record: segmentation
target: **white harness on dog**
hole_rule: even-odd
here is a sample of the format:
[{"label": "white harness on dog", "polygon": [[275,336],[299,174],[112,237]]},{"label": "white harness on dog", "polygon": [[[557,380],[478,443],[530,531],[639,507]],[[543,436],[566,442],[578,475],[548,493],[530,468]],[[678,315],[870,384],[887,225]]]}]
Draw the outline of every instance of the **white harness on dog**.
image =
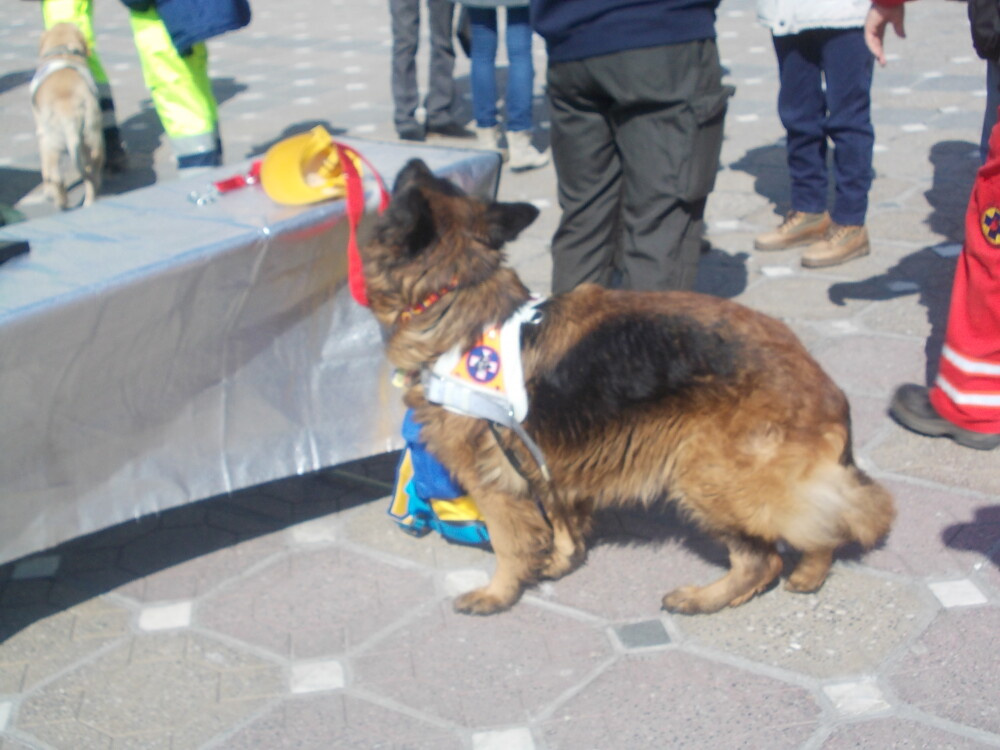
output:
[{"label": "white harness on dog", "polygon": [[[54,57],[43,61],[36,71],[30,83],[30,96],[33,104],[38,87],[51,75],[59,69],[71,68],[77,71],[85,81],[94,96],[98,97],[98,88],[91,72],[86,63],[64,57]],[[54,55],[79,55],[79,53],[64,47],[60,47],[49,52],[46,57]]]},{"label": "white harness on dog", "polygon": [[521,328],[523,324],[537,324],[541,318],[541,299],[533,299],[521,307],[505,323],[487,326],[473,347],[464,351],[457,346],[440,357],[432,368],[423,370],[421,376],[427,400],[458,414],[483,419],[512,429],[524,443],[535,459],[547,482],[549,473],[541,450],[520,424],[529,412],[521,358]]}]

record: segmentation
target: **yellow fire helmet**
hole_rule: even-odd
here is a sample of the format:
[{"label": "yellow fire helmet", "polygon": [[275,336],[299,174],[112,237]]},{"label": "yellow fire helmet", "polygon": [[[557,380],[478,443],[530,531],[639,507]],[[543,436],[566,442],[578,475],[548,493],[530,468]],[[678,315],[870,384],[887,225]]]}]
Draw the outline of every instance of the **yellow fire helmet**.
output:
[{"label": "yellow fire helmet", "polygon": [[260,180],[266,194],[275,202],[287,205],[302,205],[344,197],[347,191],[346,176],[341,159],[341,153],[351,160],[360,175],[362,171],[361,157],[351,148],[338,149],[338,145],[324,127],[317,126],[308,132],[289,137],[275,144],[267,152],[260,166]]}]

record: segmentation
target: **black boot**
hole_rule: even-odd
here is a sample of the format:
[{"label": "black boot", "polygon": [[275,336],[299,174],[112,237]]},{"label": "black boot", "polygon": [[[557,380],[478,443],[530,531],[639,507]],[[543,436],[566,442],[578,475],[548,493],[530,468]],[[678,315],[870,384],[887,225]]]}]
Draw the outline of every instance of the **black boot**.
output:
[{"label": "black boot", "polygon": [[931,437],[947,436],[962,446],[982,450],[990,450],[1000,446],[1000,434],[979,433],[961,428],[942,417],[937,413],[930,402],[928,388],[914,384],[904,384],[897,389],[891,403],[889,413],[899,424],[914,432]]},{"label": "black boot", "polygon": [[103,129],[105,148],[105,158],[104,171],[108,174],[118,174],[123,172],[127,169],[128,163],[128,157],[117,125]]}]

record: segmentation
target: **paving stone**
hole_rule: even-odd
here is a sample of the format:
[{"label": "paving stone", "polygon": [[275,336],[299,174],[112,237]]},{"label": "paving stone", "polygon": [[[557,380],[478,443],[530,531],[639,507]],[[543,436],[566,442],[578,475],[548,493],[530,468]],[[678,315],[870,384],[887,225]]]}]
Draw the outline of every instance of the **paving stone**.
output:
[{"label": "paving stone", "polygon": [[305,660],[340,654],[358,645],[381,629],[390,625],[433,594],[433,584],[429,576],[418,571],[400,568],[345,550],[326,548],[284,558],[206,598],[196,616],[198,624],[296,660]]},{"label": "paving stone", "polygon": [[405,714],[340,693],[327,693],[288,699],[217,745],[220,750],[245,750],[249,748],[267,748],[271,750],[298,750],[302,748],[323,748],[350,750],[357,748],[405,748],[409,750],[461,750],[466,745],[450,732]]},{"label": "paving stone", "polygon": [[846,725],[837,728],[822,746],[822,750],[931,750],[981,750],[987,748],[996,748],[995,744],[986,744],[944,731],[940,729],[915,722],[892,718],[887,718]]},{"label": "paving stone", "polygon": [[870,451],[871,457],[882,470],[912,477],[956,488],[981,491],[994,495],[1000,494],[1000,459],[996,458],[997,454],[965,448],[946,438],[931,438],[913,433],[892,423],[888,438]]},{"label": "paving stone", "polygon": [[[816,730],[820,710],[810,693],[802,688],[674,650],[630,656],[618,661],[570,699],[543,726],[546,747],[555,750],[586,748],[678,748],[682,747],[745,748],[798,748]],[[615,716],[613,724],[607,721],[608,716]]]},{"label": "paving stone", "polygon": [[600,629],[522,602],[507,612],[483,618],[456,614],[445,604],[409,622],[388,639],[353,659],[354,688],[377,692],[412,708],[471,728],[525,723],[610,657],[611,647]]},{"label": "paving stone", "polygon": [[889,670],[889,679],[901,699],[936,716],[1000,735],[1000,703],[996,699],[996,660],[990,657],[996,652],[996,635],[1000,630],[1000,609],[988,607],[952,608],[942,612],[902,659]]},{"label": "paving stone", "polygon": [[885,712],[892,707],[875,681],[869,678],[857,681],[836,683],[823,686],[823,691],[833,704],[836,711],[841,715],[847,717],[854,717]]},{"label": "paving stone", "polygon": [[[47,683],[24,701],[17,719],[17,728],[61,749],[72,750],[81,747],[110,747],[111,738],[126,738],[143,732],[158,742],[174,737],[175,746],[194,747],[212,737],[220,718],[224,717],[227,723],[247,716],[270,697],[284,692],[281,670],[276,666],[198,635],[188,633],[180,636],[148,636],[170,640],[183,657],[163,660],[132,660],[130,643],[117,646],[98,663],[76,669]],[[271,687],[268,696],[221,696],[219,687],[223,676],[246,672],[258,674],[263,670],[270,672]]]},{"label": "paving stone", "polygon": [[512,729],[500,730],[486,732],[478,732],[473,734],[473,750],[534,750],[535,746],[530,730],[526,728],[516,728]]},{"label": "paving stone", "polygon": [[662,622],[658,620],[647,620],[641,622],[619,625],[614,628],[615,635],[624,648],[631,650],[664,646],[670,643],[670,638]]},{"label": "paving stone", "polygon": [[816,594],[796,594],[779,587],[756,597],[743,605],[706,616],[677,616],[672,620],[685,634],[700,644],[742,656],[748,659],[818,677],[830,678],[870,673],[896,648],[914,634],[929,606],[912,587],[837,564],[822,588]]},{"label": "paving stone", "polygon": [[345,684],[344,672],[342,664],[334,659],[324,661],[293,664],[291,674],[291,692],[297,694],[342,688]]},{"label": "paving stone", "polygon": [[831,339],[814,352],[821,365],[840,387],[849,392],[875,396],[881,395],[889,400],[884,394],[891,394],[899,384],[906,382],[923,382],[924,359],[922,342],[871,335],[858,335]]},{"label": "paving stone", "polygon": [[[101,599],[92,599],[64,611],[30,609],[21,613],[7,609],[2,616],[3,622],[14,626],[4,634],[8,637],[0,645],[0,692],[15,693],[32,688],[40,682],[68,668],[79,660],[94,653],[128,632],[129,611]],[[24,620],[17,619],[20,613]],[[36,620],[32,614],[40,615]]]},{"label": "paving stone", "polygon": [[929,584],[929,588],[942,605],[947,608],[979,605],[987,603],[987,598],[976,586],[973,582],[967,579],[958,579],[949,581],[933,582]]}]

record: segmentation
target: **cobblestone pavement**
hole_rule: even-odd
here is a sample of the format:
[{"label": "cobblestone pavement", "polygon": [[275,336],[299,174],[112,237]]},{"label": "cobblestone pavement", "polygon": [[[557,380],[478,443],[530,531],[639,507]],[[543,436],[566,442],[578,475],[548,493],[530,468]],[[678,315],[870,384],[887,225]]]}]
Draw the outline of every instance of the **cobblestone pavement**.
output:
[{"label": "cobblestone pavement", "polygon": [[[775,113],[776,67],[769,38],[755,23],[752,0],[722,0],[719,44],[736,93],[728,118],[722,170],[709,209],[711,247],[704,259],[701,286],[787,320],[850,396],[859,461],[895,493],[900,515],[889,538],[873,552],[843,549],[828,583],[816,595],[792,595],[779,586],[741,607],[706,617],[669,616],[658,609],[661,595],[678,584],[710,580],[724,564],[719,550],[670,512],[606,514],[586,566],[562,580],[534,588],[512,612],[484,619],[453,615],[448,599],[488,577],[491,554],[399,533],[384,513],[396,455],[381,456],[213,499],[85,537],[0,569],[0,749],[473,748],[477,750],[687,748],[1000,748],[1000,453],[980,453],[907,433],[886,418],[886,403],[896,383],[925,380],[941,345],[953,266],[974,171],[984,97],[984,64],[972,53],[963,2],[921,0],[907,6],[907,40],[889,38],[892,61],[875,75],[876,172],[870,216],[874,255],[828,271],[801,270],[795,251],[756,253],[750,240],[788,208],[781,128]],[[252,27],[210,44],[229,163],[241,162],[284,135],[316,121],[352,135],[392,138],[388,85],[389,19],[385,2],[257,2]],[[8,0],[0,6],[0,199],[35,217],[52,209],[38,198],[38,165],[26,93],[40,24],[38,2]],[[100,40],[132,159],[131,171],[106,185],[111,193],[175,177],[175,171],[139,74],[123,7],[112,0],[97,0]],[[543,216],[511,250],[512,262],[537,291],[548,289],[547,244],[557,220],[552,167],[501,179],[501,196],[539,204]],[[546,141],[544,105],[539,97],[539,144]],[[457,75],[467,93],[468,60],[459,60]],[[539,93],[545,58],[538,44]]]}]

